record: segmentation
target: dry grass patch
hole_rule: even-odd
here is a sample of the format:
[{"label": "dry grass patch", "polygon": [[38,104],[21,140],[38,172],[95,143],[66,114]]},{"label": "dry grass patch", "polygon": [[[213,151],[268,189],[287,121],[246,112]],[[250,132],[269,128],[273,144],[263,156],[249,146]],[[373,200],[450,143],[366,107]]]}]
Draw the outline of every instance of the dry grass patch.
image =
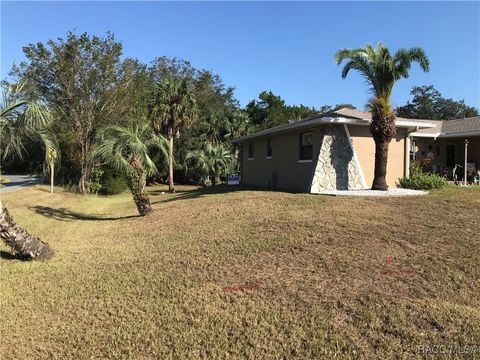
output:
[{"label": "dry grass patch", "polygon": [[[136,208],[128,193],[113,197],[78,196],[62,192],[50,195],[43,186],[6,195],[5,201],[18,223],[50,243],[57,253],[49,263],[33,263],[5,258],[1,260],[1,359],[42,358],[112,358],[135,359],[172,358],[421,358],[417,345],[480,345],[480,267],[479,236],[480,190],[474,189],[450,188],[417,198],[337,198],[244,189],[183,187],[177,194],[161,194],[164,188],[151,188],[155,213],[145,218],[136,216]],[[464,358],[465,354],[444,354],[445,358]]]}]

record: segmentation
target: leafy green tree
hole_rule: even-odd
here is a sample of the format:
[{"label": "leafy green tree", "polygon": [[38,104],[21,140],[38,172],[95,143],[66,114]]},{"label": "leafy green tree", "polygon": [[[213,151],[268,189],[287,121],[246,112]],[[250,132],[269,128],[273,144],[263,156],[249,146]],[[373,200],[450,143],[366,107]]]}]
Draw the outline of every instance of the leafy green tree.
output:
[{"label": "leafy green tree", "polygon": [[146,180],[147,176],[156,174],[158,170],[151,158],[152,151],[159,151],[166,157],[167,142],[165,138],[159,135],[154,134],[149,125],[131,127],[109,126],[99,132],[97,136],[97,145],[93,153],[93,157],[101,160],[118,172],[126,176],[127,182],[140,215],[144,216],[152,211],[150,200],[146,188]]},{"label": "leafy green tree", "polygon": [[334,108],[334,110],[337,110],[343,108],[352,109],[356,109],[356,107],[349,103],[339,103],[341,104],[336,104]]},{"label": "leafy green tree", "polygon": [[195,98],[185,79],[175,78],[169,78],[155,84],[151,97],[149,105],[149,115],[153,128],[157,134],[162,132],[167,135],[169,142],[169,172],[168,176],[169,182],[169,192],[175,192],[173,174],[174,150],[174,137],[178,139],[180,136],[180,130],[181,126],[188,127],[197,119],[197,107]]},{"label": "leafy green tree", "polygon": [[109,32],[105,37],[91,36],[85,33],[79,36],[69,31],[65,39],[51,40],[46,43],[30,44],[23,49],[27,61],[13,67],[11,75],[26,82],[28,88],[36,90],[32,94],[47,102],[53,111],[55,121],[53,127],[63,151],[63,169],[72,169],[72,175],[78,182],[79,192],[84,193],[88,191],[86,186],[92,170],[91,153],[94,145],[95,133],[99,129],[113,123],[116,119],[125,119],[130,115],[138,120],[138,109],[145,106],[145,89],[148,84],[145,67],[131,58],[121,62],[122,46]]},{"label": "leafy green tree", "polygon": [[370,128],[376,146],[375,155],[375,171],[372,190],[388,190],[386,178],[389,143],[395,135],[395,114],[392,110],[391,101],[391,96],[394,85],[399,79],[408,77],[412,62],[418,62],[422,70],[427,72],[429,68],[429,61],[422,48],[400,49],[392,56],[389,49],[380,43],[375,49],[371,44],[363,48],[351,49],[340,49],[335,56],[337,66],[346,61],[342,71],[342,78],[346,78],[350,70],[357,70],[365,79],[373,96],[368,105],[372,115],[372,120]]},{"label": "leafy green tree", "polygon": [[439,91],[434,88],[432,84],[427,86],[414,86],[410,92],[413,97],[412,101],[407,102],[407,104],[396,109],[397,116],[408,118],[446,120],[456,119],[476,116],[480,115],[477,109],[466,105],[463,100],[457,101],[450,99],[444,98]]},{"label": "leafy green tree", "polygon": [[[43,102],[32,100],[23,93],[23,84],[3,86],[0,107],[0,141],[2,153],[1,159],[4,160],[10,156],[15,156],[21,159],[24,154],[24,140],[35,137],[41,138],[47,152],[49,148],[56,150],[56,143],[48,129],[52,119],[48,108]],[[5,243],[22,256],[34,260],[45,260],[53,257],[53,251],[48,244],[33,236],[17,225],[3,204],[0,196],[0,236]]]},{"label": "leafy green tree", "polygon": [[213,176],[213,184],[216,185],[221,183],[221,176],[226,174],[226,170],[232,166],[233,157],[230,150],[223,145],[207,143],[203,149],[191,151],[192,152],[187,153],[185,161],[187,169],[189,167],[195,169],[195,171],[208,179]]},{"label": "leafy green tree", "polygon": [[281,97],[274,94],[270,91],[264,91],[259,94],[258,100],[253,100],[248,103],[245,110],[251,120],[252,124],[256,125],[259,130],[287,123],[288,121],[300,119],[308,117],[318,113],[318,110],[303,105],[293,106],[286,105],[285,101]]}]

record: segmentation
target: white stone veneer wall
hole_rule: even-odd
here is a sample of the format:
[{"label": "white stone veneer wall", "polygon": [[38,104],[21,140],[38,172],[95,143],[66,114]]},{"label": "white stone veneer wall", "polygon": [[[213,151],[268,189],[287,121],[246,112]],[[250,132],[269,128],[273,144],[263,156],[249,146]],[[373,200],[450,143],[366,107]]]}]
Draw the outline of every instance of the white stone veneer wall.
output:
[{"label": "white stone veneer wall", "polygon": [[327,190],[356,190],[365,188],[365,183],[361,168],[355,155],[352,143],[344,126],[339,124],[328,125],[323,128],[323,134],[317,163],[313,175],[310,193],[317,193]]}]

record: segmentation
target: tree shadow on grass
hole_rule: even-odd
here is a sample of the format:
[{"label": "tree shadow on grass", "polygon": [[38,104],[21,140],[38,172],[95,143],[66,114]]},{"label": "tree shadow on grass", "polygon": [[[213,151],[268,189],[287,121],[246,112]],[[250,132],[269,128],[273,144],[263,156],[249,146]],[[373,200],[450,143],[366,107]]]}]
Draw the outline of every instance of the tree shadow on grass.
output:
[{"label": "tree shadow on grass", "polygon": [[118,217],[105,217],[97,215],[86,214],[78,212],[73,211],[65,208],[59,208],[57,209],[49,207],[43,206],[36,206],[30,208],[36,211],[35,212],[39,214],[56,220],[65,221],[77,220],[98,221],[111,221],[127,219],[140,217],[140,215],[133,215]]},{"label": "tree shadow on grass", "polygon": [[13,260],[28,261],[32,260],[27,256],[23,256],[19,254],[4,251],[0,251],[0,259],[3,260]]},{"label": "tree shadow on grass", "polygon": [[183,190],[177,191],[172,194],[167,191],[159,190],[149,191],[149,195],[164,195],[167,197],[161,200],[153,201],[152,204],[172,202],[173,201],[194,199],[212,195],[216,195],[232,193],[242,191],[261,191],[282,192],[286,192],[286,191],[274,188],[260,187],[240,185],[236,186],[231,186],[224,184],[220,185],[216,185],[205,187],[201,187],[191,190]]}]

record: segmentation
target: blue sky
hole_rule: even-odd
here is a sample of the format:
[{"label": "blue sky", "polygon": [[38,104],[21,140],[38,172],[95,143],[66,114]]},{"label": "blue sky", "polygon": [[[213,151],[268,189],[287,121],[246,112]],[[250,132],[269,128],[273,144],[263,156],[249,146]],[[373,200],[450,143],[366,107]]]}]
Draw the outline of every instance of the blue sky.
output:
[{"label": "blue sky", "polygon": [[348,102],[362,109],[369,97],[362,79],[352,72],[346,80],[341,80],[340,69],[333,62],[334,53],[341,47],[355,47],[382,42],[394,50],[400,47],[422,46],[430,58],[431,68],[429,73],[423,74],[415,64],[409,79],[401,80],[394,90],[393,105],[402,105],[410,98],[411,86],[433,84],[444,96],[465,100],[467,104],[480,108],[480,2],[245,2],[179,2],[1,2],[1,78],[5,77],[12,64],[23,59],[22,46],[34,42],[42,42],[64,36],[70,30],[100,35],[111,30],[123,44],[125,56],[136,57],[147,64],[157,56],[167,55],[187,59],[196,67],[210,70],[221,75],[226,85],[236,87],[235,94],[243,106],[263,90],[271,90],[285,99],[288,103],[315,106]]}]

